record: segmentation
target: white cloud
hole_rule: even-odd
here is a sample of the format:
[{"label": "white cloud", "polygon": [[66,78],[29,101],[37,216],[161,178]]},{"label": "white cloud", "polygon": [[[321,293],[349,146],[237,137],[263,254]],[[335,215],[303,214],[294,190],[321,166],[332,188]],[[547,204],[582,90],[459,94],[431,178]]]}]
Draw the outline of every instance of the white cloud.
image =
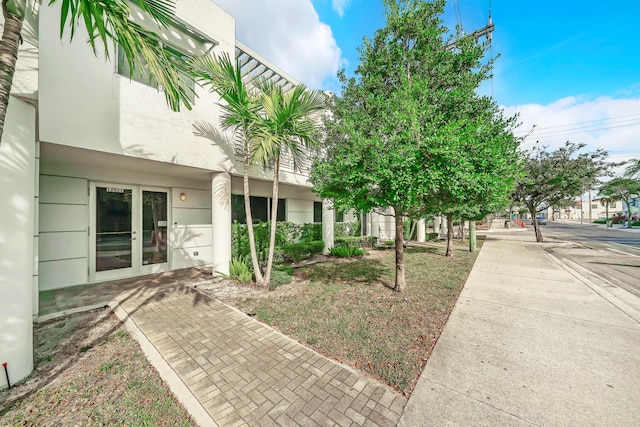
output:
[{"label": "white cloud", "polygon": [[344,11],[348,6],[351,0],[332,0],[332,5],[333,9],[337,12],[340,17],[343,17],[344,13]]},{"label": "white cloud", "polygon": [[577,97],[567,97],[546,105],[532,104],[517,106],[503,107],[506,115],[510,116],[519,112],[519,120],[522,124],[516,133],[519,136],[527,135],[536,124],[530,135],[521,146],[526,149],[531,147],[537,141],[553,150],[568,141],[587,144],[586,150],[592,151],[598,148],[603,148],[609,152],[611,161],[618,162],[640,157],[640,98],[617,99],[609,97],[602,97],[595,99],[588,99]]},{"label": "white cloud", "polygon": [[325,79],[334,77],[338,69],[344,65],[340,50],[328,25],[320,21],[319,16],[310,0],[254,0],[250,2],[234,0],[214,0],[219,5],[236,18],[236,37],[273,64],[313,89],[320,89]]}]

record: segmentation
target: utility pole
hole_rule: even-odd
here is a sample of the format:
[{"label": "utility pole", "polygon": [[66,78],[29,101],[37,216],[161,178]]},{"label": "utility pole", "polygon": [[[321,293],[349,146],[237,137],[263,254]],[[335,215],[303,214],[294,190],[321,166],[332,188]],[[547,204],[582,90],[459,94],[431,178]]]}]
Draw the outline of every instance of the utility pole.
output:
[{"label": "utility pole", "polygon": [[588,204],[589,202],[589,221],[591,224],[592,220],[592,215],[591,190],[589,189],[588,195],[589,199]]},{"label": "utility pole", "polygon": [[[487,25],[469,34],[462,37],[463,38],[471,37],[477,42],[481,37],[485,37],[490,43],[492,40],[492,34],[494,30],[494,23],[493,25],[491,14],[489,13],[488,21]],[[447,46],[448,49],[454,49],[459,39],[458,39],[449,43]]]}]

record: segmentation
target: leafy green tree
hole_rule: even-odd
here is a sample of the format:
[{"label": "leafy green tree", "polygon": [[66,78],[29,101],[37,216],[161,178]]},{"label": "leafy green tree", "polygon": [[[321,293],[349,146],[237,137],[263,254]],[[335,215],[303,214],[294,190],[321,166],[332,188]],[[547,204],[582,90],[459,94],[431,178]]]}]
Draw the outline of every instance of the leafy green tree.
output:
[{"label": "leafy green tree", "polygon": [[600,178],[611,175],[611,169],[615,164],[606,161],[608,153],[601,148],[593,152],[580,153],[586,144],[566,142],[564,146],[550,152],[544,147],[536,146],[527,153],[524,163],[526,176],[519,181],[513,195],[514,200],[524,204],[531,214],[537,242],[543,242],[543,237],[537,219],[537,214],[567,199],[573,199],[598,184]]},{"label": "leafy green tree", "polygon": [[318,144],[318,136],[317,127],[320,119],[319,114],[325,107],[325,96],[321,92],[309,90],[302,84],[297,85],[291,90],[284,92],[281,85],[274,84],[271,80],[259,81],[257,85],[261,93],[260,100],[261,111],[255,124],[256,140],[252,147],[252,157],[260,164],[267,166],[273,165],[273,171],[274,175],[272,197],[271,228],[269,251],[266,270],[264,278],[264,285],[269,286],[271,274],[276,241],[277,213],[280,166],[282,156],[289,153],[293,158],[295,168],[297,168],[301,160],[308,155],[310,149]]},{"label": "leafy green tree", "polygon": [[[132,74],[140,68],[162,86],[168,105],[174,110],[179,111],[181,104],[190,109],[190,90],[183,78],[184,64],[171,59],[171,55],[159,44],[157,35],[133,22],[129,19],[131,12],[129,4],[123,0],[51,0],[46,3],[46,7],[61,6],[60,37],[68,29],[72,40],[79,26],[84,26],[88,34],[88,42],[95,55],[101,43],[108,58],[112,40],[121,46]],[[36,0],[2,0],[4,23],[2,39],[0,43],[0,138],[1,140],[17,60],[23,24],[26,14],[34,12],[42,1]],[[129,0],[135,5],[145,12],[162,27],[168,27],[173,21],[175,1],[171,0]]]},{"label": "leafy green tree", "polygon": [[611,200],[621,200],[626,204],[628,213],[627,224],[628,229],[632,227],[631,222],[631,200],[640,197],[640,182],[634,179],[621,177],[617,177],[603,184],[600,188],[599,193]]},{"label": "leafy green tree", "polygon": [[264,282],[257,254],[250,200],[249,181],[249,169],[252,163],[252,157],[253,145],[256,138],[256,125],[260,120],[260,96],[255,87],[255,79],[245,82],[243,78],[239,60],[233,62],[227,53],[217,57],[205,55],[193,59],[190,66],[197,81],[219,95],[222,101],[221,107],[223,111],[220,120],[223,129],[238,132],[242,139],[243,165],[243,188],[245,212],[251,259],[255,277],[258,284],[262,285]]},{"label": "leafy green tree", "polygon": [[459,37],[453,49],[441,18],[445,1],[385,0],[386,26],[375,33],[373,39],[365,38],[360,50],[360,64],[351,79],[340,71],[339,76],[343,86],[341,96],[333,97],[330,118],[326,121],[324,154],[314,165],[311,178],[315,189],[323,198],[333,198],[336,209],[366,211],[391,207],[395,216],[396,276],[394,290],[401,291],[405,287],[403,243],[403,217],[420,216],[425,210],[425,201],[432,203],[447,172],[438,168],[448,166],[448,160],[460,155],[461,145],[450,144],[456,132],[464,127],[464,120],[478,105],[469,100],[476,98],[475,91],[480,83],[489,76],[491,63],[481,64],[484,48],[469,38]]},{"label": "leafy green tree", "polygon": [[442,150],[431,150],[434,185],[433,190],[428,192],[424,202],[426,211],[433,214],[440,212],[447,217],[448,227],[446,256],[453,256],[453,219],[476,221],[509,205],[511,196],[517,180],[521,175],[521,168],[518,149],[519,141],[512,132],[516,124],[516,117],[505,118],[493,100],[482,97],[471,97],[467,103],[475,107],[447,127],[448,138],[441,146]]}]

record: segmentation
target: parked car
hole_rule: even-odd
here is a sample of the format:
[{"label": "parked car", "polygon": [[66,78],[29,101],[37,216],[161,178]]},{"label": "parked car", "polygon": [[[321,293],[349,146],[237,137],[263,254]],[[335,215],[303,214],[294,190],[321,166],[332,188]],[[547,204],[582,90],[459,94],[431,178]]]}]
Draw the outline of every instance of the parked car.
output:
[{"label": "parked car", "polygon": [[546,219],[543,217],[536,217],[537,221],[539,225],[546,225]]}]

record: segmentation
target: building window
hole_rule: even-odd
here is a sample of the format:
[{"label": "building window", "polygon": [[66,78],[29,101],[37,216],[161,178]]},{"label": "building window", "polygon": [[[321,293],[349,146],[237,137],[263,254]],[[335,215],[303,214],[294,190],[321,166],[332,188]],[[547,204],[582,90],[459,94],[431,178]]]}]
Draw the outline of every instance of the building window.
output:
[{"label": "building window", "polygon": [[591,207],[593,209],[598,209],[598,204],[592,204]]},{"label": "building window", "polygon": [[[133,73],[131,73],[131,66],[125,55],[123,48],[118,45],[118,50],[117,73],[130,79],[155,88],[159,87],[158,82],[146,72],[147,65],[142,57],[136,57]],[[180,72],[180,84],[192,104],[195,100],[195,82],[193,78],[186,73]],[[186,55],[182,53],[178,50],[166,44],[160,44],[169,59],[175,62],[184,62],[188,59]]]},{"label": "building window", "polygon": [[[270,214],[271,198],[250,196],[250,200],[252,219],[254,223],[261,222],[268,222]],[[244,195],[232,195],[231,198],[232,222],[236,221],[242,224],[246,224],[246,214],[244,204]],[[286,221],[286,199],[278,199],[277,221]]]},{"label": "building window", "polygon": [[[278,199],[277,216],[277,221],[282,222],[286,221],[286,199]],[[270,205],[269,215],[271,214],[272,200],[274,199],[269,198],[269,207]]]},{"label": "building window", "polygon": [[338,211],[336,209],[335,214],[335,222],[344,222],[344,212]]},{"label": "building window", "polygon": [[314,223],[322,223],[322,202],[314,202],[313,212],[314,216]]}]

